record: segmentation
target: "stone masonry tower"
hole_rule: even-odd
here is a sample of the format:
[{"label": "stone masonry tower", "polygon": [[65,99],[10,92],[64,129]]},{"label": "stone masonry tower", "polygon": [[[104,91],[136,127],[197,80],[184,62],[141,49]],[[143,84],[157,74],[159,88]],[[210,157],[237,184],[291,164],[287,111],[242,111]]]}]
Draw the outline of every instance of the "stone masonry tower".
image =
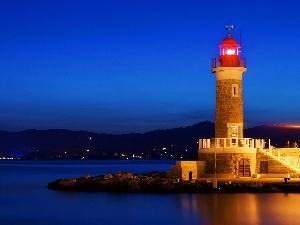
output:
[{"label": "stone masonry tower", "polygon": [[216,76],[216,100],[215,123],[215,138],[243,138],[243,103],[242,80],[243,73],[246,71],[246,60],[240,58],[240,45],[231,36],[230,30],[234,27],[232,26],[227,26],[228,34],[227,38],[224,39],[220,46],[219,58],[212,60],[212,71]]}]

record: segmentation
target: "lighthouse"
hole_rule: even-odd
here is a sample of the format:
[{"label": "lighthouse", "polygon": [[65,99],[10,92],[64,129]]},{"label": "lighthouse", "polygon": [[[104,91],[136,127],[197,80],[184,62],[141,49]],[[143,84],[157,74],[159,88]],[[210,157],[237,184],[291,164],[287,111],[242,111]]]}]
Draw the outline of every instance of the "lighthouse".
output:
[{"label": "lighthouse", "polygon": [[260,160],[261,151],[257,154],[259,150],[264,152],[265,143],[264,139],[243,138],[243,122],[244,118],[243,113],[243,91],[242,84],[243,74],[247,71],[245,59],[241,57],[240,45],[232,36],[231,31],[234,26],[225,26],[228,32],[226,37],[219,46],[219,57],[212,60],[212,66],[211,71],[216,75],[216,97],[215,120],[215,137],[207,139],[199,139],[198,162],[204,162],[204,167],[203,176],[208,177],[214,177],[216,182],[216,177],[248,177],[260,173],[260,171],[266,172],[266,164],[264,156]]},{"label": "lighthouse", "polygon": [[225,26],[228,31],[227,36],[220,45],[219,57],[212,60],[212,67],[211,71],[216,75],[216,97],[215,120],[215,138],[231,138],[235,139],[239,138],[243,138],[243,98],[242,81],[243,75],[246,71],[246,60],[240,57],[240,46],[230,33],[234,26]]},{"label": "lighthouse", "polygon": [[[227,26],[228,33],[219,46],[220,49],[218,58],[213,59],[211,71],[216,75],[216,98],[215,121],[215,138],[200,138],[198,142],[199,146],[198,151],[198,161],[177,161],[175,166],[171,167],[171,170],[167,172],[166,176],[172,178],[176,177],[185,180],[189,180],[199,178],[214,178],[212,187],[217,188],[217,178],[234,178],[247,177],[260,178],[264,177],[269,178],[277,177],[284,178],[285,181],[290,178],[290,174],[300,177],[300,166],[293,166],[295,162],[299,162],[300,151],[293,151],[294,156],[288,155],[284,158],[288,159],[284,161],[282,155],[291,154],[291,149],[273,149],[269,140],[267,145],[266,139],[256,139],[248,137],[243,137],[243,97],[242,82],[243,74],[247,71],[245,59],[241,58],[240,51],[240,46],[232,36],[231,31],[234,26]],[[292,161],[290,157],[294,157]]]}]

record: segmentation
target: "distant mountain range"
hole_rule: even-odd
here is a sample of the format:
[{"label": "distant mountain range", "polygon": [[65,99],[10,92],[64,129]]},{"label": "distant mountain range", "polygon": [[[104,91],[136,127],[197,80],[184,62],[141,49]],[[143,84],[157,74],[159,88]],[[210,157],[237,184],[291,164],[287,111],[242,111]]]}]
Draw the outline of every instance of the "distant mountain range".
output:
[{"label": "distant mountain range", "polygon": [[[153,131],[142,134],[137,133],[120,135],[100,134],[84,131],[73,131],[61,129],[38,130],[32,129],[19,132],[12,132],[0,131],[0,157],[15,157],[40,159],[49,158],[93,158],[97,159],[138,157],[146,159],[168,158],[191,159],[197,158],[197,151],[198,147],[197,142],[199,138],[210,138],[214,137],[214,123],[208,121],[204,121],[188,127]],[[297,141],[300,145],[300,129],[297,127],[277,125],[263,125],[244,130],[244,137],[271,139],[271,144],[276,147],[284,147],[287,141],[291,143]]]}]

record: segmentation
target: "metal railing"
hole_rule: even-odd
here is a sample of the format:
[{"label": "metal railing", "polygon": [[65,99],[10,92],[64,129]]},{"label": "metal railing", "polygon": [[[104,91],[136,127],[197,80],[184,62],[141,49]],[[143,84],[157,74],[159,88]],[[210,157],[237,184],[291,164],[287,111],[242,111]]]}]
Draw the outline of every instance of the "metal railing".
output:
[{"label": "metal railing", "polygon": [[[216,58],[212,59],[212,68],[216,68],[221,66],[221,61],[220,63],[219,58]],[[240,59],[239,58],[239,62],[238,66],[240,67],[242,67],[246,68],[246,59],[244,58]]]},{"label": "metal railing", "polygon": [[213,138],[209,139],[199,139],[199,149],[218,148],[256,148],[263,149],[266,147],[266,143],[264,139],[241,138],[240,138]]}]

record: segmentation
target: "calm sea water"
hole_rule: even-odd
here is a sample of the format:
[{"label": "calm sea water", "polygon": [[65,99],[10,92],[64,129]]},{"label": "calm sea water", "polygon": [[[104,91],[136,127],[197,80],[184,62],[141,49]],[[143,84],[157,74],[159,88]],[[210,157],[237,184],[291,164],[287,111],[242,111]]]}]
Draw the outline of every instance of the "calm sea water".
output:
[{"label": "calm sea water", "polygon": [[0,225],[34,225],[38,224],[43,225],[79,225],[83,224],[92,225],[100,224],[107,225],[133,225],[137,224],[150,225],[170,224],[179,225],[201,225],[214,224],[218,225],[237,224],[245,225],[250,224],[300,224],[300,194],[123,194],[101,193],[72,193],[55,191],[47,189],[47,183],[60,178],[75,177],[86,175],[96,175],[116,172],[120,170],[137,173],[169,170],[170,166],[176,163],[172,161],[5,161],[1,160],[0,165]]}]

